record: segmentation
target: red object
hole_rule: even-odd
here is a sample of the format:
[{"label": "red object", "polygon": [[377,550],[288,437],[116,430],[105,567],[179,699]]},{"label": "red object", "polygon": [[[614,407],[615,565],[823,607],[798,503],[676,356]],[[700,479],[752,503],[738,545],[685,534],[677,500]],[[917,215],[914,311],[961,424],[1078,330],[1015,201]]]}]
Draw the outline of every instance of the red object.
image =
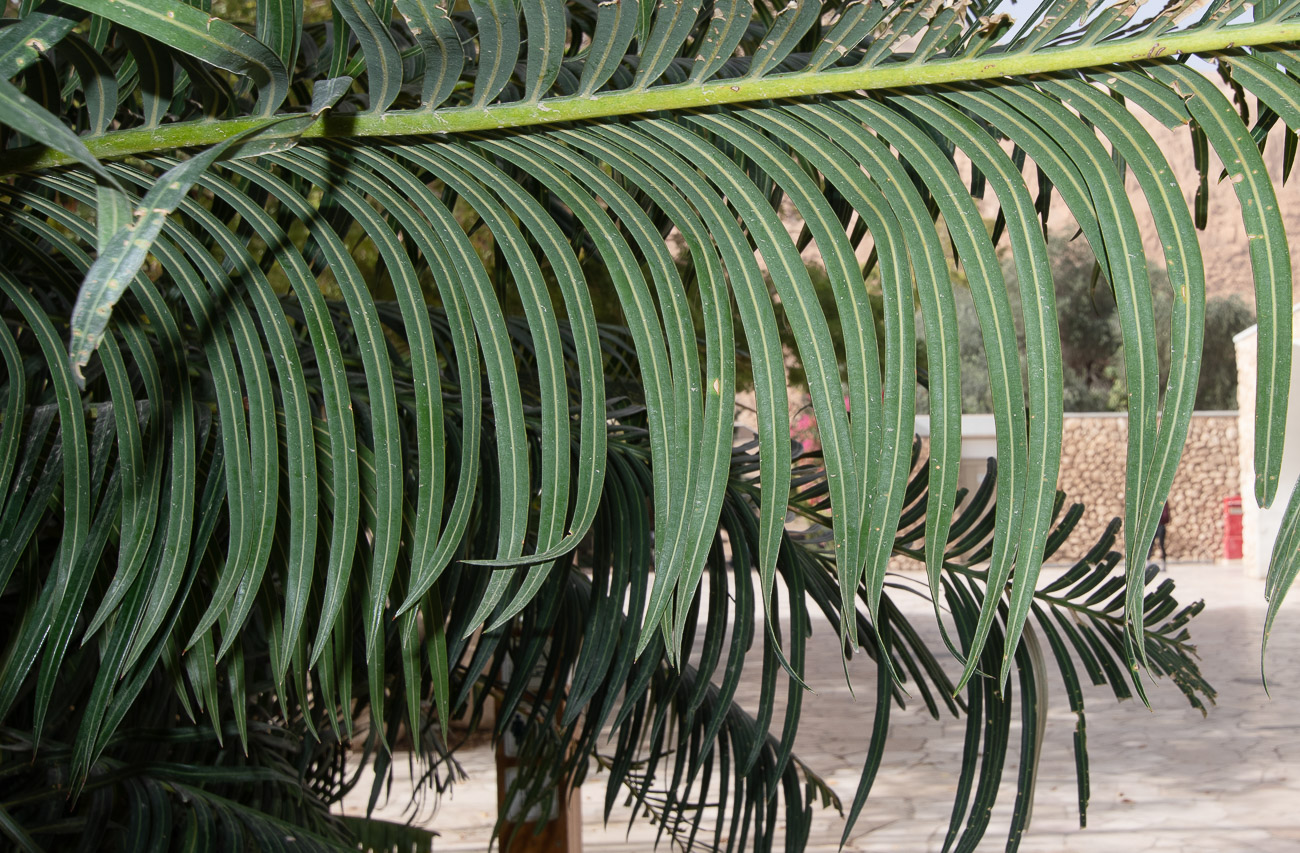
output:
[{"label": "red object", "polygon": [[1224,534],[1223,555],[1225,559],[1241,559],[1243,534],[1242,525],[1242,499],[1240,495],[1224,498],[1223,502],[1224,522]]}]

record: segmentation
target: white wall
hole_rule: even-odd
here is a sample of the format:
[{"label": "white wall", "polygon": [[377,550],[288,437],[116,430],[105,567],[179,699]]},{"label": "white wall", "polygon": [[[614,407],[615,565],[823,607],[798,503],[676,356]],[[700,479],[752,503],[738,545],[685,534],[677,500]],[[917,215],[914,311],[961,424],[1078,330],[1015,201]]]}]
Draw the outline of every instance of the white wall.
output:
[{"label": "white wall", "polygon": [[[1300,476],[1300,406],[1294,402],[1300,397],[1300,342],[1294,342],[1292,352],[1292,372],[1284,449],[1277,495],[1271,507],[1264,510],[1255,504],[1255,472],[1253,464],[1255,440],[1255,385],[1257,373],[1257,326],[1253,326],[1234,336],[1238,371],[1239,432],[1241,464],[1240,472],[1243,513],[1243,572],[1252,577],[1263,577],[1266,573],[1274,542],[1292,490]],[[1300,304],[1293,309],[1293,315],[1300,312]]]}]

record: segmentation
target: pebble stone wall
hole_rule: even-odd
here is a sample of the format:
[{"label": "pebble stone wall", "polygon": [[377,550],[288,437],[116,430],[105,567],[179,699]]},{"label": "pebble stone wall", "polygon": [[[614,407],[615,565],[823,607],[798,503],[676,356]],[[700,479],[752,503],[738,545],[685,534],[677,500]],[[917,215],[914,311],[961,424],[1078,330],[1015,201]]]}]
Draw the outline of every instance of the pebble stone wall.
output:
[{"label": "pebble stone wall", "polygon": [[[1169,497],[1171,517],[1166,539],[1169,559],[1185,561],[1217,561],[1223,557],[1224,522],[1223,499],[1241,493],[1237,411],[1194,413],[1185,448]],[[1088,552],[1112,518],[1123,517],[1124,476],[1127,447],[1127,416],[1122,413],[1065,413],[1059,487],[1065,491],[1068,503],[1082,502],[1086,509],[1072,536],[1052,558],[1053,562],[1069,562]],[[791,413],[792,437],[800,441],[815,440],[815,424],[810,428],[799,419],[808,420],[806,398],[792,392]],[[974,488],[984,469],[984,459],[963,458],[963,485]],[[746,396],[737,413],[737,423],[753,429],[752,397]],[[892,560],[895,568],[914,565],[905,557]],[[928,454],[928,440],[922,438],[922,459]],[[1122,551],[1122,534],[1116,549]],[[1253,378],[1244,387],[1253,387]]]},{"label": "pebble stone wall", "polygon": [[[1213,561],[1222,557],[1224,532],[1223,499],[1240,492],[1237,412],[1204,412],[1193,415],[1183,456],[1169,498],[1171,518],[1167,532],[1168,555],[1171,560]],[[1084,502],[1086,511],[1075,532],[1053,559],[1064,560],[1081,556],[1100,535],[1111,518],[1122,517],[1127,430],[1127,418],[1124,414],[1066,414],[1064,425],[1060,487],[1067,493],[1067,503]]]}]

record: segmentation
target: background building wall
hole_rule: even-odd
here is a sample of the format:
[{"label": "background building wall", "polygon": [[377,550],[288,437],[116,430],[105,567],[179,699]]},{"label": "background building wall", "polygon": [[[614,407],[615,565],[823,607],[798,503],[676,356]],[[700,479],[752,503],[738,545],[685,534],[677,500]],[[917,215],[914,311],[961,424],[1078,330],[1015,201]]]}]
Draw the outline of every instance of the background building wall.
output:
[{"label": "background building wall", "polygon": [[[1239,445],[1240,492],[1243,496],[1243,570],[1249,575],[1260,578],[1265,575],[1275,539],[1293,489],[1300,475],[1300,407],[1295,401],[1300,398],[1300,369],[1292,369],[1289,395],[1290,399],[1277,495],[1272,505],[1264,510],[1255,505],[1254,467],[1255,389],[1258,362],[1256,325],[1234,336],[1238,377]],[[1293,341],[1291,357],[1294,365],[1300,357],[1300,341]],[[1300,316],[1300,303],[1293,307],[1293,324]]]},{"label": "background building wall", "polygon": [[1234,337],[1238,378],[1237,394],[1239,419],[1238,455],[1239,491],[1242,496],[1243,522],[1242,564],[1245,573],[1253,577],[1263,577],[1259,570],[1259,510],[1254,499],[1254,470],[1253,466],[1254,444],[1253,426],[1256,394],[1255,390],[1257,373],[1256,350],[1256,326]]}]

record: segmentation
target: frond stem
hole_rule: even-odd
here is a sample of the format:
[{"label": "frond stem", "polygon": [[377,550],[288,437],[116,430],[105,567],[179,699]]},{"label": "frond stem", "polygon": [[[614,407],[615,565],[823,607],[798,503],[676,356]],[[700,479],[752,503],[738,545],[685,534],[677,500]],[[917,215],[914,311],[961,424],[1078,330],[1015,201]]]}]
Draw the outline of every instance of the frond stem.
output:
[{"label": "frond stem", "polygon": [[[481,108],[462,107],[351,115],[328,114],[296,136],[301,139],[380,138],[482,132],[721,105],[852,92],[1026,76],[1227,50],[1242,47],[1300,41],[1300,20],[1215,27],[1206,26],[1153,38],[1138,36],[1090,46],[1065,45],[1027,53],[986,54],[973,58],[942,59],[916,65],[900,61],[871,67],[777,74],[757,79],[724,79],[702,85],[688,83],[653,87],[643,91],[621,91],[547,99],[534,103],[504,103]],[[189,122],[113,132],[83,139],[91,153],[99,159],[112,159],[151,152],[212,145],[271,121],[264,118],[242,118],[217,121]],[[39,145],[15,150],[0,159],[0,176],[73,163],[72,158]],[[278,138],[274,129],[260,136],[263,141]]]}]

